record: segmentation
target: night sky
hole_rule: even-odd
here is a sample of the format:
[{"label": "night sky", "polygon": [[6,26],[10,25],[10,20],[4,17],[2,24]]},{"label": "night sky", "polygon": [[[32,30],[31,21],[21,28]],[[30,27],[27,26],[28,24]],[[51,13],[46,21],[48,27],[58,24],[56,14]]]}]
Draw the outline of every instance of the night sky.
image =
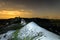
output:
[{"label": "night sky", "polygon": [[17,17],[21,16],[19,17],[29,18],[38,17],[39,18],[43,18],[56,19],[60,19],[60,1],[58,0],[0,0],[0,19],[4,19]]}]

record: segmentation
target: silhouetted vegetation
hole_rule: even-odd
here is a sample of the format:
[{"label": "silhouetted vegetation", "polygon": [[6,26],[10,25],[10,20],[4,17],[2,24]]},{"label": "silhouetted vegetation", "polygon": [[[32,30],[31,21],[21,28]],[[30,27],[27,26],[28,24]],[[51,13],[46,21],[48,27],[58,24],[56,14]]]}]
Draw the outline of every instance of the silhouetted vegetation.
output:
[{"label": "silhouetted vegetation", "polygon": [[[21,21],[21,19],[23,19],[28,23],[32,21],[33,21],[39,25],[40,26],[48,30],[60,35],[60,19],[48,19],[36,18],[23,18],[15,17],[17,18],[7,19],[0,19],[0,31],[5,30],[5,28],[9,27],[8,26],[13,24],[18,25]],[[9,28],[8,28],[8,29],[12,30]]]}]

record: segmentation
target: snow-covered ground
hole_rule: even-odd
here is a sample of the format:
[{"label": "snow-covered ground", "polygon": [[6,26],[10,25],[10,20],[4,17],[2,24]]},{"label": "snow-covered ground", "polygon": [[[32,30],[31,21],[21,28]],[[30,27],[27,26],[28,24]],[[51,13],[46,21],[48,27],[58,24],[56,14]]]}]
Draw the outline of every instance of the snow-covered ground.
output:
[{"label": "snow-covered ground", "polygon": [[[31,22],[29,23],[19,30],[17,38],[20,39],[20,38],[23,39],[25,37],[29,36],[30,37],[34,37],[34,39],[32,40],[39,40],[37,39],[44,40],[60,40],[60,36],[53,33],[39,26],[35,23],[33,22]],[[7,40],[11,38],[12,38],[12,34],[15,30],[11,31],[8,31],[7,33],[0,35],[0,40]],[[5,38],[5,36],[6,36],[6,37]]]},{"label": "snow-covered ground", "polygon": [[[24,37],[28,35],[30,35],[30,36],[36,36],[38,33],[42,33],[43,35],[42,37],[39,37],[41,40],[60,40],[60,36],[57,35],[53,33],[48,31],[45,29],[37,25],[36,23],[33,22],[31,22],[25,26],[20,30],[19,37],[23,38]],[[37,40],[38,38],[36,38]],[[20,34],[20,33],[22,33]],[[21,34],[22,34],[22,35]],[[21,35],[21,36],[20,35]]]},{"label": "snow-covered ground", "polygon": [[8,31],[8,32],[0,35],[0,40],[6,40],[11,39],[13,31],[14,32],[16,31],[14,30],[10,31]]}]

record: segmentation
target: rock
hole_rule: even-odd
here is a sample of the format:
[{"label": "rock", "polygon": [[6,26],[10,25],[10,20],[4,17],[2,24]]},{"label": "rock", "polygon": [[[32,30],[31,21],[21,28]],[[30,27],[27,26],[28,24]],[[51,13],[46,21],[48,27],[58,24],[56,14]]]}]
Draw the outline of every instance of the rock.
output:
[{"label": "rock", "polygon": [[43,28],[39,26],[35,23],[33,22],[31,22],[25,26],[20,30],[18,34],[18,38],[24,39],[23,38],[28,36],[33,38],[31,39],[39,40],[37,39],[44,40],[60,40],[59,38],[60,36],[57,35],[51,32],[50,32]]},{"label": "rock", "polygon": [[8,31],[8,32],[0,35],[0,40],[7,40],[12,38],[12,34],[16,31],[14,30],[10,31]]},{"label": "rock", "polygon": [[21,23],[22,25],[26,25],[26,21],[23,19],[21,19]]},{"label": "rock", "polygon": [[[17,36],[15,37],[19,40],[23,39],[22,40],[26,39],[24,40],[30,40],[28,39],[33,40],[60,40],[60,36],[48,31],[48,30],[45,29],[39,26],[35,23],[33,22],[31,22],[29,23],[22,28],[16,31],[8,31],[7,33],[0,35],[1,39],[0,40],[6,39],[6,40],[14,38],[14,36]],[[13,35],[14,34],[15,34],[17,35]],[[5,34],[6,34],[6,35],[5,36]],[[16,40],[16,39],[15,38],[15,40]]]}]

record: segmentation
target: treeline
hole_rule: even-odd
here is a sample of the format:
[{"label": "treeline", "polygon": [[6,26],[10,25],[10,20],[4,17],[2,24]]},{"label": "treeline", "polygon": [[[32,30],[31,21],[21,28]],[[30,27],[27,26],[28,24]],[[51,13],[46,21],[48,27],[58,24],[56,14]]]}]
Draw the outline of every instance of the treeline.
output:
[{"label": "treeline", "polygon": [[6,19],[2,20],[1,18],[0,23],[0,29],[2,25],[3,26],[4,24],[5,27],[12,24],[20,23],[21,21],[21,19],[23,19],[28,23],[32,21],[33,21],[39,25],[40,26],[48,30],[60,35],[60,19],[48,19],[36,18],[23,18],[15,17],[17,18],[10,19]]}]

